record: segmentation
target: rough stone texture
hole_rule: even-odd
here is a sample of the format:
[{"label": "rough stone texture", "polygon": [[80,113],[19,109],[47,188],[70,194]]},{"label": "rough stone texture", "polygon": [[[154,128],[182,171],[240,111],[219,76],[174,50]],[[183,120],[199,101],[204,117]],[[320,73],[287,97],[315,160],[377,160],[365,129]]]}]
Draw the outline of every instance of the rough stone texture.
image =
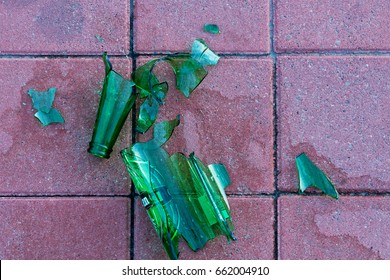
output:
[{"label": "rough stone texture", "polygon": [[311,159],[327,174],[339,190],[344,192],[355,191],[390,192],[390,175],[389,171],[390,161],[390,86],[388,78],[390,74],[390,58],[386,57],[311,57],[292,56],[278,58],[278,103],[279,125],[278,147],[279,151],[278,166],[280,170],[279,185],[280,190],[296,190],[297,180],[295,161],[295,157],[305,151]]},{"label": "rough stone texture", "polygon": [[209,74],[189,98],[185,98],[183,94],[175,90],[174,76],[171,70],[167,68],[163,71],[156,69],[161,81],[168,81],[170,88],[165,104],[160,109],[158,121],[172,119],[181,114],[181,123],[165,146],[170,154],[182,152],[188,155],[193,151],[205,164],[222,163],[226,165],[232,180],[231,185],[225,190],[229,193],[235,193],[244,194],[266,192],[273,193],[273,154],[272,101],[272,61],[268,59],[229,59],[225,58],[220,60],[217,67],[208,67]]},{"label": "rough stone texture", "polygon": [[390,197],[343,197],[338,201],[317,197],[300,197],[296,196],[290,197],[282,196],[279,200],[279,228],[278,232],[279,240],[279,258],[284,259],[390,259]]},{"label": "rough stone texture", "polygon": [[345,1],[333,0],[312,1],[308,0],[290,1],[292,0],[276,0],[275,3],[276,8],[275,13],[275,34],[276,48],[277,52],[290,51],[340,50],[390,50],[390,35],[388,31],[390,24],[389,9],[390,11],[390,2],[387,0],[368,0],[364,1],[356,0]]},{"label": "rough stone texture", "polygon": [[117,54],[128,54],[130,38],[129,11],[129,1],[113,0],[115,1],[69,0],[6,0],[0,2],[0,14],[2,26],[0,33],[0,53],[7,54],[99,54],[105,51]]},{"label": "rough stone texture", "polygon": [[0,198],[0,218],[2,225],[0,229],[0,259],[129,259],[129,229],[128,225],[129,205],[129,200],[124,198],[85,199],[38,199]]},{"label": "rough stone texture", "polygon": [[[101,59],[0,59],[0,78],[2,82],[0,108],[0,151],[1,155],[0,168],[0,194],[5,195],[62,194],[66,195],[75,194],[127,194],[129,190],[129,181],[126,170],[119,155],[119,151],[129,145],[131,129],[123,130],[111,156],[109,160],[99,159],[87,153],[88,145],[91,138],[101,91],[104,75],[104,65]],[[32,107],[31,97],[26,93],[30,87],[43,91],[50,87],[56,87],[57,91],[53,106],[61,112],[65,120],[65,124],[54,124],[43,128],[34,115],[36,111]],[[129,76],[130,63],[124,59],[115,59],[112,66],[123,75]],[[131,127],[128,121],[127,128]]]},{"label": "rough stone texture", "polygon": [[[274,219],[274,210],[272,198],[229,197],[229,201],[232,211],[232,218],[235,228],[234,234],[238,240],[228,244],[225,236],[220,236],[215,239],[208,242],[204,248],[195,253],[191,251],[183,239],[180,245],[180,259],[205,259],[272,259],[274,252],[274,231],[273,227]],[[138,200],[136,207],[135,226],[135,259],[167,259],[167,256],[145,210]]]},{"label": "rough stone texture", "polygon": [[[193,40],[197,38],[204,38],[217,52],[245,52],[250,53],[269,52],[269,20],[269,13],[270,9],[268,0],[240,1],[236,0],[218,1],[197,0],[183,1],[167,1],[143,0],[141,1],[135,1],[135,6],[134,10],[135,16],[134,24],[135,36],[135,48],[137,52],[168,52],[183,51],[187,50]],[[208,23],[218,24],[221,33],[217,35],[204,32],[202,27]]]}]

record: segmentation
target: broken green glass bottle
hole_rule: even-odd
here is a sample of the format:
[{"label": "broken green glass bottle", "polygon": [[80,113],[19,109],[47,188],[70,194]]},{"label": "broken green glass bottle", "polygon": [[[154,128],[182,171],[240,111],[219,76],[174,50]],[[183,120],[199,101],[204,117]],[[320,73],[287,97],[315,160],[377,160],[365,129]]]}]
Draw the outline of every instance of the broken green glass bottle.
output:
[{"label": "broken green glass bottle", "polygon": [[136,94],[133,91],[134,82],[125,79],[119,74],[112,70],[112,66],[107,56],[107,53],[103,53],[103,60],[105,64],[105,77],[99,105],[92,137],[89,147],[88,152],[98,157],[105,158],[109,158],[110,154],[128,115],[133,105],[136,98]]},{"label": "broken green glass bottle", "polygon": [[121,152],[123,160],[138,192],[144,206],[168,255],[172,259],[177,259],[179,255],[178,245],[181,237],[185,240],[191,249],[195,251],[203,247],[211,239],[221,234],[225,235],[229,241],[235,239],[233,232],[233,225],[231,221],[230,210],[224,189],[231,183],[225,167],[220,164],[213,164],[206,167],[193,153],[187,158],[183,153],[177,153],[171,156],[161,147],[170,137],[174,129],[179,123],[179,118],[155,124],[153,140],[142,143],[137,143]]}]

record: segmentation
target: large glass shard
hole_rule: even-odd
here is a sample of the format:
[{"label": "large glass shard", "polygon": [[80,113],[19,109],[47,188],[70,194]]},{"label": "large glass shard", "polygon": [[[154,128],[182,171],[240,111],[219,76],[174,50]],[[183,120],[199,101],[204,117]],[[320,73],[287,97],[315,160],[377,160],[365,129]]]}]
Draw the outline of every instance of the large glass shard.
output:
[{"label": "large glass shard", "polygon": [[305,153],[303,153],[296,157],[296,164],[298,172],[299,180],[299,191],[304,192],[307,188],[312,186],[317,188],[333,198],[338,199],[339,196],[337,191],[334,186],[326,175],[309,159]]},{"label": "large glass shard", "polygon": [[152,89],[153,93],[148,96],[141,105],[137,122],[137,132],[144,133],[153,125],[157,118],[160,105],[165,98],[166,94],[168,90],[168,84],[165,82],[159,84],[155,84]]},{"label": "large glass shard", "polygon": [[158,78],[154,75],[152,71],[155,65],[158,63],[159,59],[154,59],[139,67],[135,70],[132,76],[132,78],[138,90],[139,90],[140,98],[145,98],[151,95],[152,95],[152,87],[157,84],[159,84],[159,82]]},{"label": "large glass shard", "polygon": [[191,53],[178,53],[167,55],[167,56],[152,60],[137,68],[134,72],[132,76],[134,83],[140,98],[144,100],[140,107],[137,123],[137,131],[144,134],[156,121],[159,109],[168,91],[168,84],[165,82],[160,82],[158,78],[153,72],[156,65],[161,62],[166,62],[170,64],[176,76],[176,88],[182,92],[187,98],[191,93],[203,80],[207,76],[207,71],[204,67],[208,65],[214,65],[218,63],[219,58],[207,45],[203,40],[198,39],[193,42]]},{"label": "large glass shard", "polygon": [[88,152],[98,157],[105,158],[109,158],[111,152],[126,119],[133,105],[136,98],[136,94],[133,91],[134,82],[125,79],[113,70],[106,53],[104,53],[103,58],[106,68],[106,73],[99,105],[92,137],[89,147]]},{"label": "large glass shard", "polygon": [[170,63],[175,73],[176,77],[176,85],[177,89],[181,91],[187,98],[191,93],[203,80],[207,75],[208,72],[204,69],[203,65],[194,59],[189,56],[183,56],[172,58],[170,57],[166,59],[168,63]]},{"label": "large glass shard", "polygon": [[192,153],[188,159],[184,154],[178,153],[171,156],[161,147],[170,137],[174,129],[179,123],[179,118],[170,121],[162,122],[155,125],[153,139],[144,143],[137,143],[121,152],[122,158],[133,181],[143,203],[170,259],[177,259],[179,255],[178,244],[181,236],[185,240],[191,249],[195,251],[203,247],[207,241],[221,234],[225,235],[229,241],[235,238],[233,234],[233,226],[231,221],[230,212],[224,189],[230,182],[228,174],[224,166],[219,164],[211,165],[207,167]]}]

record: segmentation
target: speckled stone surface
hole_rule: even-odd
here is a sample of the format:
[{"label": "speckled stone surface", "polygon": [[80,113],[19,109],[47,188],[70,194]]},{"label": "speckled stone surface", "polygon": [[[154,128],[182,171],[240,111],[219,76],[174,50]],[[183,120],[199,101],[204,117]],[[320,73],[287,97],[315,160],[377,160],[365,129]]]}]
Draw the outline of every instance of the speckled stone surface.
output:
[{"label": "speckled stone surface", "polygon": [[390,161],[390,88],[389,84],[390,68],[390,57],[316,57],[288,56],[278,58],[278,118],[279,122],[278,147],[279,151],[278,166],[280,171],[279,186],[280,190],[295,190],[297,186],[297,179],[295,163],[295,157],[303,151],[327,174],[339,190],[343,192],[355,191],[390,192],[390,175],[389,171]]},{"label": "speckled stone surface", "polygon": [[123,198],[75,198],[71,199],[63,198],[59,199],[53,198],[0,198],[0,218],[2,226],[0,228],[0,259],[110,259],[129,259],[129,228],[128,224],[129,206],[129,199]]},{"label": "speckled stone surface", "polygon": [[[226,237],[220,236],[208,242],[204,248],[195,253],[187,245],[183,239],[180,244],[180,259],[186,260],[193,259],[205,260],[218,259],[272,259],[274,254],[274,240],[273,236],[274,210],[272,198],[256,197],[229,197],[229,203],[232,210],[232,220],[236,229],[234,232],[237,240],[228,245]],[[145,210],[138,200],[136,206],[135,237],[135,259],[167,259],[166,254]]]},{"label": "speckled stone surface", "polygon": [[129,1],[116,0],[112,1],[74,0],[5,0],[0,2],[1,29],[0,34],[0,54],[99,54],[105,51],[117,54],[127,54],[130,48]]},{"label": "speckled stone surface", "polygon": [[[120,150],[129,146],[133,137],[142,141],[150,138],[152,131],[142,135],[132,135],[131,120],[127,121],[109,160],[98,159],[86,152],[91,138],[104,76],[104,67],[101,57],[103,50],[116,57],[112,60],[114,69],[128,78],[134,62],[140,64],[165,53],[189,51],[194,38],[202,38],[222,57],[218,65],[208,68],[209,74],[188,100],[175,89],[173,71],[161,63],[154,69],[161,79],[170,82],[170,92],[159,113],[159,121],[172,119],[181,113],[181,123],[165,147],[170,153],[181,152],[187,155],[193,152],[206,164],[224,163],[233,181],[227,190],[238,240],[229,245],[224,237],[218,237],[197,253],[192,252],[183,241],[180,245],[181,259],[389,259],[390,129],[390,33],[389,0],[348,1],[270,0],[181,1],[130,0],[0,0],[0,201],[0,259],[167,259],[166,255],[146,213],[136,197],[135,211],[131,212],[130,180],[119,154]],[[304,151],[331,179],[341,194],[338,202],[309,189],[310,195],[298,196],[295,157]],[[50,87],[58,88],[54,106],[64,115],[65,123],[43,128],[35,118],[27,89],[45,90]],[[221,34],[212,34],[202,31],[205,23],[218,24]]]},{"label": "speckled stone surface", "polygon": [[[214,49],[219,52],[228,52],[263,53],[269,52],[270,43],[269,28],[270,19],[269,14],[270,9],[268,0],[238,1],[239,0],[210,1],[204,0],[174,1],[136,0],[134,10],[135,50],[138,52],[165,52],[186,51],[194,39],[198,38],[202,38],[209,42]],[[221,30],[219,35],[203,32],[203,26],[208,23],[217,24]]]},{"label": "speckled stone surface", "polygon": [[220,60],[218,67],[208,67],[209,74],[189,98],[185,98],[183,94],[175,90],[174,76],[169,68],[163,68],[167,71],[156,70],[161,72],[160,81],[168,81],[171,90],[165,100],[165,104],[160,107],[159,121],[175,118],[179,113],[181,116],[181,123],[165,147],[170,154],[183,151],[187,156],[193,151],[205,164],[218,163],[223,163],[229,171],[232,181],[231,185],[225,190],[229,193],[247,194],[256,193],[273,193],[273,165],[272,90],[272,61],[268,59],[235,59],[225,58]]},{"label": "speckled stone surface", "polygon": [[390,8],[390,2],[387,0],[372,0],[362,1],[354,0],[350,1],[328,0],[317,1],[305,0],[275,0],[275,44],[277,52],[290,51],[343,50],[390,50],[390,33],[387,31],[390,24],[389,12]]},{"label": "speckled stone surface", "polygon": [[343,197],[338,201],[320,197],[294,197],[282,196],[279,200],[278,211],[279,217],[278,236],[279,242],[279,259],[285,259],[390,259],[390,197]]},{"label": "speckled stone surface", "polygon": [[[104,76],[104,64],[100,58],[92,59],[0,59],[0,79],[2,83],[0,107],[0,152],[1,156],[0,167],[0,195],[14,195],[59,194],[63,195],[78,194],[128,194],[130,181],[118,152],[130,144],[130,122],[128,122],[119,139],[109,160],[99,159],[87,153],[88,146],[91,139]],[[65,120],[65,124],[55,124],[43,127],[34,116],[36,111],[32,109],[31,97],[26,93],[30,87],[43,92],[50,87],[56,87],[57,91],[53,106],[61,112]],[[113,64],[114,69],[128,77],[130,73],[130,63],[125,59],[114,59]]]}]

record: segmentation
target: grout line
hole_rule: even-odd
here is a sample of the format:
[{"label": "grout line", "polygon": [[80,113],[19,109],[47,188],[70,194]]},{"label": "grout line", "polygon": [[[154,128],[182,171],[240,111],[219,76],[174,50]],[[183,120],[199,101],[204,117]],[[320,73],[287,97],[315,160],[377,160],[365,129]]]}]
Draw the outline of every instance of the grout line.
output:
[{"label": "grout line", "polygon": [[[249,57],[247,58],[254,57],[267,57],[271,54],[269,53],[223,53],[215,52],[218,56],[223,57]],[[135,53],[135,56],[140,57],[145,57],[164,56],[169,55],[174,53],[172,52],[155,52],[151,53],[143,52],[138,52],[140,53]]]},{"label": "grout line", "polygon": [[[386,197],[390,196],[390,192],[377,193],[365,192],[342,192],[338,191],[340,197]],[[327,196],[321,193],[308,193],[300,194],[297,192],[284,191],[280,192],[280,195],[285,196],[319,196],[317,197],[325,196]]]},{"label": "grout line", "polygon": [[[102,53],[92,54],[66,54],[68,55],[60,54],[25,54],[27,55],[19,54],[0,54],[0,59],[55,59],[62,58],[66,59],[77,58],[86,58],[84,59],[93,58],[101,58],[103,51]],[[110,58],[123,58],[128,57],[128,54],[111,54],[109,53]]]},{"label": "grout line", "polygon": [[[270,197],[277,198],[281,196],[307,196],[326,197],[326,195],[320,192],[312,192],[298,193],[298,191],[295,192],[291,191],[282,191],[278,190],[273,193],[261,193],[263,192],[255,193],[228,193],[227,196],[232,198],[237,197]],[[390,192],[377,193],[367,192],[342,192],[338,191],[339,195],[342,197],[386,197],[390,196]]]},{"label": "grout line", "polygon": [[308,50],[296,51],[292,50],[292,51],[277,52],[278,55],[293,55],[314,56],[367,56],[390,56],[390,51],[360,50]]},{"label": "grout line", "polygon": [[[136,197],[135,189],[135,185],[131,179],[130,203],[130,249],[129,247],[130,253],[130,260],[134,260],[135,240],[135,236],[134,238],[135,230],[135,195]],[[134,0],[129,0],[130,8],[130,55],[132,63],[132,73],[134,73],[136,66],[136,57],[134,51]],[[132,110],[131,131],[131,145],[136,142],[136,122],[137,110],[136,106],[137,102],[134,102]],[[132,88],[135,90],[135,87]]]},{"label": "grout line", "polygon": [[[239,52],[233,53],[216,53],[222,57],[244,57],[251,58],[275,56],[313,56],[317,57],[330,56],[371,56],[375,57],[378,56],[382,56],[386,57],[390,56],[390,51],[358,51],[344,50],[336,51],[338,50],[330,51],[296,51],[276,52],[272,50],[270,53],[243,53]],[[64,58],[68,59],[73,58],[101,58],[100,52],[95,54],[0,54],[0,59],[53,59]],[[142,53],[138,53],[134,51],[133,46],[131,46],[130,49],[130,57],[149,56],[161,56],[163,55],[172,54],[172,52],[164,52]],[[114,58],[124,58],[129,56],[128,54],[108,54]],[[131,39],[129,40],[133,41],[132,35],[130,35]]]},{"label": "grout line", "polygon": [[[300,52],[289,51],[287,52],[276,52],[272,50],[268,53],[243,53],[239,52],[233,53],[220,53],[216,52],[219,56],[224,57],[236,57],[253,58],[275,56],[307,56],[311,57],[312,56],[316,57],[329,56],[346,56],[346,57],[350,56],[354,57],[355,56],[371,56],[375,57],[378,56],[382,56],[386,57],[390,56],[390,51],[383,52],[371,51],[346,51],[348,50],[342,51],[318,51],[306,52],[308,51]],[[143,52],[141,53],[134,53],[134,55],[138,57],[141,56],[151,57],[156,56],[161,56],[165,55],[172,54],[172,52],[157,52],[149,53]]]},{"label": "grout line", "polygon": [[134,0],[129,0],[129,22],[130,26],[129,29],[130,33],[129,40],[130,51],[129,55],[132,59],[133,57],[135,52],[134,51]]},{"label": "grout line", "polygon": [[114,195],[116,194],[110,195],[92,195],[88,194],[84,195],[71,195],[51,194],[46,194],[48,195],[42,194],[35,194],[27,195],[23,194],[21,195],[17,194],[13,194],[11,195],[0,195],[0,198],[129,198],[129,195]]},{"label": "grout line", "polygon": [[280,193],[278,187],[278,164],[277,160],[278,156],[278,129],[277,125],[278,121],[277,108],[277,55],[275,51],[275,38],[274,34],[275,30],[274,19],[275,12],[274,9],[273,0],[270,0],[270,19],[269,23],[270,27],[270,55],[272,59],[273,63],[272,68],[272,87],[273,109],[273,162],[274,168],[273,172],[274,178],[274,199],[273,201],[274,209],[274,258],[276,261],[279,257],[278,252],[278,239],[279,235],[278,230],[279,219],[278,214],[278,200]]}]

